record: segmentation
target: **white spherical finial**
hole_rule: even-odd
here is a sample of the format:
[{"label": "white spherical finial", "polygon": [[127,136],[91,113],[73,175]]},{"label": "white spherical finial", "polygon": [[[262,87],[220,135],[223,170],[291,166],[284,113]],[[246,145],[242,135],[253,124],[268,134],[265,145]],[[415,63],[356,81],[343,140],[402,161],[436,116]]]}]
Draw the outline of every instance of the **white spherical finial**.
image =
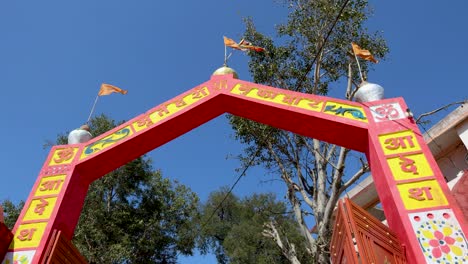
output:
[{"label": "white spherical finial", "polygon": [[88,125],[84,125],[77,129],[76,129],[70,132],[68,136],[68,144],[75,144],[84,143],[92,139],[92,135],[89,131],[89,127]]},{"label": "white spherical finial", "polygon": [[358,102],[369,102],[373,101],[382,100],[384,97],[384,88],[377,84],[367,82],[363,82],[360,86],[355,94],[355,100]]}]

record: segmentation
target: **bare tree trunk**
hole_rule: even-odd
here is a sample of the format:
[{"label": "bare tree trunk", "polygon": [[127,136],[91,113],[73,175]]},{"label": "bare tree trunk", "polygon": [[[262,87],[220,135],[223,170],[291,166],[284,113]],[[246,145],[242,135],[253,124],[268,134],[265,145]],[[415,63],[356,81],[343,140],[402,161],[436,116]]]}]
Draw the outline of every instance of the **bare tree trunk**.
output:
[{"label": "bare tree trunk", "polygon": [[287,195],[288,199],[292,205],[296,220],[299,225],[301,232],[306,239],[308,243],[307,251],[312,253],[314,249],[313,246],[315,243],[315,239],[311,235],[309,230],[304,220],[300,205],[300,201],[296,197],[297,186],[289,175],[287,171],[282,163],[280,159],[273,149],[271,142],[268,142],[268,148],[271,154],[274,158],[276,160],[277,164],[282,172],[281,177],[288,187],[288,191]]},{"label": "bare tree trunk", "polygon": [[283,241],[273,221],[271,221],[267,223],[266,222],[264,231],[261,233],[266,237],[268,237],[273,239],[281,250],[283,255],[293,264],[300,264],[300,262],[297,257],[297,255],[294,244],[289,242],[287,238],[287,237],[282,236],[286,243],[283,243]]}]

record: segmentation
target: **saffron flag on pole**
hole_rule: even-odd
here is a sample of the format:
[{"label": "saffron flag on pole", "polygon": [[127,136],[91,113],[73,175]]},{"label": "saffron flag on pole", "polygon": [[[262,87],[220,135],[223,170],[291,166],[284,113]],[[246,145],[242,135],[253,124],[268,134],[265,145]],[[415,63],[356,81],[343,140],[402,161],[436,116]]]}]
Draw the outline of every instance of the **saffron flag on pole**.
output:
[{"label": "saffron flag on pole", "polygon": [[224,45],[238,50],[244,51],[251,50],[258,52],[264,52],[265,50],[264,48],[257,46],[255,46],[251,43],[243,39],[238,43],[237,43],[233,40],[224,36]]},{"label": "saffron flag on pole", "polygon": [[112,93],[120,93],[124,95],[129,91],[121,89],[115,86],[109,84],[105,84],[103,83],[100,88],[98,95],[99,96],[108,95]]},{"label": "saffron flag on pole", "polygon": [[354,54],[359,57],[365,60],[371,61],[375,63],[379,63],[378,62],[373,56],[369,50],[362,49],[356,44],[352,42],[353,43],[351,43]]},{"label": "saffron flag on pole", "polygon": [[226,46],[236,49],[240,50],[240,48],[238,44],[232,39],[228,38],[225,36],[223,36],[224,40],[224,42],[225,46]]},{"label": "saffron flag on pole", "polygon": [[239,47],[240,45],[241,49],[245,49],[252,50],[258,52],[263,52],[266,50],[263,48],[258,46],[254,46],[253,44],[249,42],[244,39],[242,39],[239,44]]}]

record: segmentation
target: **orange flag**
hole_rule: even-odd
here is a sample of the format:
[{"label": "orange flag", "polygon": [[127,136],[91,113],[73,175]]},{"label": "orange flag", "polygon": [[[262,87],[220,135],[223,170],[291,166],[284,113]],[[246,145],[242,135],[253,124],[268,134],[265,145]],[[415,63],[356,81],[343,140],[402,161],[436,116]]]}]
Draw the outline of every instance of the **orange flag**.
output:
[{"label": "orange flag", "polygon": [[257,46],[251,45],[253,44],[249,42],[243,39],[242,39],[239,44],[239,45],[241,48],[242,49],[246,49],[253,50],[257,52],[264,52],[265,50],[264,48]]},{"label": "orange flag", "polygon": [[252,45],[251,43],[243,39],[238,43],[237,43],[233,40],[224,36],[224,44],[229,47],[239,50],[243,51],[252,50],[257,52],[261,52],[265,51],[265,49],[261,47]]},{"label": "orange flag", "polygon": [[370,51],[363,49],[360,48],[357,44],[353,43],[351,43],[353,50],[354,54],[359,57],[363,59],[371,61],[375,63],[379,63],[378,62],[373,56]]},{"label": "orange flag", "polygon": [[104,84],[104,82],[101,86],[99,91],[98,96],[107,95],[108,95],[115,92],[116,93],[120,93],[124,95],[129,91],[121,89],[115,86],[108,84]]},{"label": "orange flag", "polygon": [[238,44],[232,39],[228,38],[224,36],[223,35],[224,40],[224,44],[229,47],[240,50],[240,48]]}]

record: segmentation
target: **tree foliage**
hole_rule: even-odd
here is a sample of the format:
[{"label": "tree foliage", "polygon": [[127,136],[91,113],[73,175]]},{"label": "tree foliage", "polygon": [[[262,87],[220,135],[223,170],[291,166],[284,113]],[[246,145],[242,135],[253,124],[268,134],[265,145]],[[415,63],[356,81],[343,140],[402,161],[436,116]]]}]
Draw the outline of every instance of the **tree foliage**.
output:
[{"label": "tree foliage", "polygon": [[4,210],[4,215],[5,225],[11,230],[12,230],[15,224],[17,219],[19,216],[24,205],[24,201],[21,201],[17,204],[16,204],[10,200],[6,199],[1,204]]},{"label": "tree foliage", "polygon": [[[296,1],[286,0],[289,11],[287,23],[277,26],[276,43],[269,37],[256,30],[253,19],[247,17],[244,37],[255,44],[266,48],[266,53],[250,53],[249,69],[253,77],[254,82],[310,94],[325,95],[333,88],[341,87],[344,98],[352,100],[354,92],[360,83],[356,62],[351,50],[351,42],[358,43],[362,48],[370,50],[376,58],[383,58],[388,51],[385,41],[378,33],[369,33],[364,23],[372,13],[366,0],[335,1],[329,0],[307,1],[302,0]],[[306,241],[306,250],[311,258],[319,263],[329,262],[328,251],[329,239],[331,235],[331,221],[334,208],[340,195],[360,177],[368,171],[368,167],[363,158],[347,149],[314,139],[308,138],[231,115],[230,120],[238,139],[246,146],[242,158],[245,166],[249,166],[251,157],[255,157],[253,164],[262,166],[280,177],[287,187],[286,195],[294,211],[295,218]],[[308,222],[316,222],[317,235],[313,236]],[[364,76],[371,66],[365,62],[360,61]],[[355,157],[361,164],[350,166],[349,157]],[[306,221],[307,215],[312,215],[313,221]],[[277,242],[278,247],[286,247],[284,243]],[[345,9],[341,7],[346,3]]]},{"label": "tree foliage", "polygon": [[[219,263],[289,263],[289,261],[275,244],[275,243],[265,231],[270,223],[274,223],[278,227],[277,231],[288,236],[289,241],[303,248],[305,241],[300,235],[292,217],[287,211],[286,205],[282,202],[278,202],[273,194],[255,194],[241,199],[231,193],[228,194],[227,188],[222,188],[221,190],[211,193],[207,201],[203,206],[201,210],[202,217],[201,246],[202,252],[212,251],[216,256]],[[306,261],[304,251],[299,249],[296,258]]]},{"label": "tree foliage", "polygon": [[[154,171],[151,166],[151,161],[145,157],[140,157],[108,174],[92,183],[89,189],[81,216],[75,232],[74,243],[90,262],[97,263],[175,263],[177,252],[191,255],[195,240],[191,233],[192,218],[196,216],[198,200],[197,196],[186,187],[163,178],[160,171]],[[115,122],[102,115],[92,119],[90,126],[92,135],[98,135],[107,131],[116,126]]]}]

